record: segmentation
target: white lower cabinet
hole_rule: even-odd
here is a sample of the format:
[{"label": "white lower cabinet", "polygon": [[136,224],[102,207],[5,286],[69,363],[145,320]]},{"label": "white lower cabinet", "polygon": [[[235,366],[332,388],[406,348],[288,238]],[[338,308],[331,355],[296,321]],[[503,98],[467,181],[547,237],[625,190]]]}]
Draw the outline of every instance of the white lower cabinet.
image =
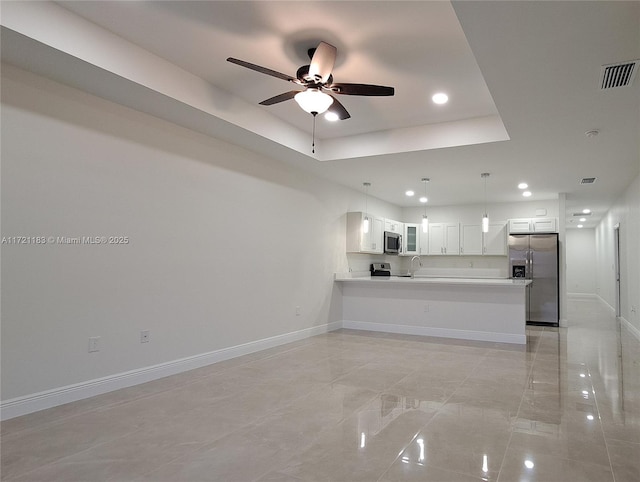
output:
[{"label": "white lower cabinet", "polygon": [[460,228],[458,223],[430,223],[428,229],[428,255],[456,255],[460,254]]},{"label": "white lower cabinet", "polygon": [[[349,212],[347,215],[347,234],[346,238],[347,252],[356,253],[382,254],[384,249],[383,241],[384,219],[374,215],[361,212]],[[365,233],[363,228],[365,217],[369,222],[369,231]]]}]

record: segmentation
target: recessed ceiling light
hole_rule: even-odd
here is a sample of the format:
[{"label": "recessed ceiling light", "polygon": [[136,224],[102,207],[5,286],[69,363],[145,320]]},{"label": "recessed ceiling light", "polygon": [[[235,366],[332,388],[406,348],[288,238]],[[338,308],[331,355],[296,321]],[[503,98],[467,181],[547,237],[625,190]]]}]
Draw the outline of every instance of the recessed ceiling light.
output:
[{"label": "recessed ceiling light", "polygon": [[325,119],[332,122],[339,120],[339,118],[338,114],[334,112],[329,111],[325,113]]},{"label": "recessed ceiling light", "polygon": [[420,197],[419,200],[422,203],[426,203],[428,200],[428,198],[423,196],[424,197]]},{"label": "recessed ceiling light", "polygon": [[581,224],[577,225],[578,228],[582,228],[585,227]]},{"label": "recessed ceiling light", "polygon": [[578,220],[581,222],[585,222],[586,220],[587,219],[583,217]]},{"label": "recessed ceiling light", "polygon": [[591,211],[590,209],[586,208],[585,210],[584,208],[582,212],[585,214],[589,214]]},{"label": "recessed ceiling light", "polygon": [[408,197],[414,196],[415,192],[411,190],[408,190],[405,192],[406,196],[410,196]]},{"label": "recessed ceiling light", "polygon": [[519,184],[518,183],[518,188],[521,189],[526,189],[528,186],[528,184],[523,182]]},{"label": "recessed ceiling light", "polygon": [[437,93],[432,96],[432,101],[437,104],[444,104],[448,102],[448,96],[444,93]]},{"label": "recessed ceiling light", "polygon": [[529,191],[525,191],[521,194],[525,197],[529,197],[533,194]]}]

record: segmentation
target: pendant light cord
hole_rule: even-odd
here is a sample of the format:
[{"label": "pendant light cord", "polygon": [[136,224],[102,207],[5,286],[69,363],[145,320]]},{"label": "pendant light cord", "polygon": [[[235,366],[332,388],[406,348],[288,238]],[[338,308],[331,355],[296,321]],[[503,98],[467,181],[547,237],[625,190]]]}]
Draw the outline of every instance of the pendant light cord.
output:
[{"label": "pendant light cord", "polygon": [[484,211],[485,217],[487,214],[487,208],[486,195],[486,191],[487,179],[488,175],[486,173],[484,176]]}]

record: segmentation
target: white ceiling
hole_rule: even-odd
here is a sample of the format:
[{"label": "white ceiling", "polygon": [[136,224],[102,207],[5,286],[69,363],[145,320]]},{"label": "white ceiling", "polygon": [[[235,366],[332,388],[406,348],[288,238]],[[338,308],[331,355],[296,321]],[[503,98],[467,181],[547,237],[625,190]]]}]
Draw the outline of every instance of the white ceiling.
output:
[{"label": "white ceiling", "polygon": [[[132,107],[284,160],[308,171],[359,190],[364,180],[372,183],[370,194],[401,206],[417,206],[419,202],[404,195],[405,189],[424,190],[420,178],[430,177],[429,204],[436,205],[479,203],[485,198],[480,173],[489,171],[488,203],[523,201],[516,184],[527,181],[534,195],[529,200],[553,199],[566,192],[568,214],[588,206],[595,212],[587,227],[594,225],[640,171],[640,75],[632,86],[600,91],[597,84],[601,65],[640,58],[640,2],[430,2],[426,1],[254,2],[139,2],[98,1],[49,4],[2,4],[2,59]],[[233,56],[294,76],[298,67],[309,62],[305,51],[322,40],[337,46],[338,56],[333,73],[335,81],[389,85],[396,88],[395,97],[339,97],[353,118],[333,124],[318,118],[316,155],[311,153],[312,118],[291,101],[266,108],[257,103],[296,86],[224,61]],[[441,107],[429,100],[437,91],[447,92],[451,102]],[[580,186],[581,177],[598,177],[596,184]],[[599,129],[598,137],[586,138],[585,131]],[[51,22],[37,22],[39,14]]]}]

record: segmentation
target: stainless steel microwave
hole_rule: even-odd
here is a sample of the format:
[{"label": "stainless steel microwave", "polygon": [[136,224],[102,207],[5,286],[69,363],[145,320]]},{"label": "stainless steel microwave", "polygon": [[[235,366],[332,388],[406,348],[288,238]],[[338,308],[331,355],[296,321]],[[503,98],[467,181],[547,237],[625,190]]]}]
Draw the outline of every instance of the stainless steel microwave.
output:
[{"label": "stainless steel microwave", "polygon": [[402,235],[392,232],[384,231],[384,254],[397,254],[401,253],[402,249]]}]

